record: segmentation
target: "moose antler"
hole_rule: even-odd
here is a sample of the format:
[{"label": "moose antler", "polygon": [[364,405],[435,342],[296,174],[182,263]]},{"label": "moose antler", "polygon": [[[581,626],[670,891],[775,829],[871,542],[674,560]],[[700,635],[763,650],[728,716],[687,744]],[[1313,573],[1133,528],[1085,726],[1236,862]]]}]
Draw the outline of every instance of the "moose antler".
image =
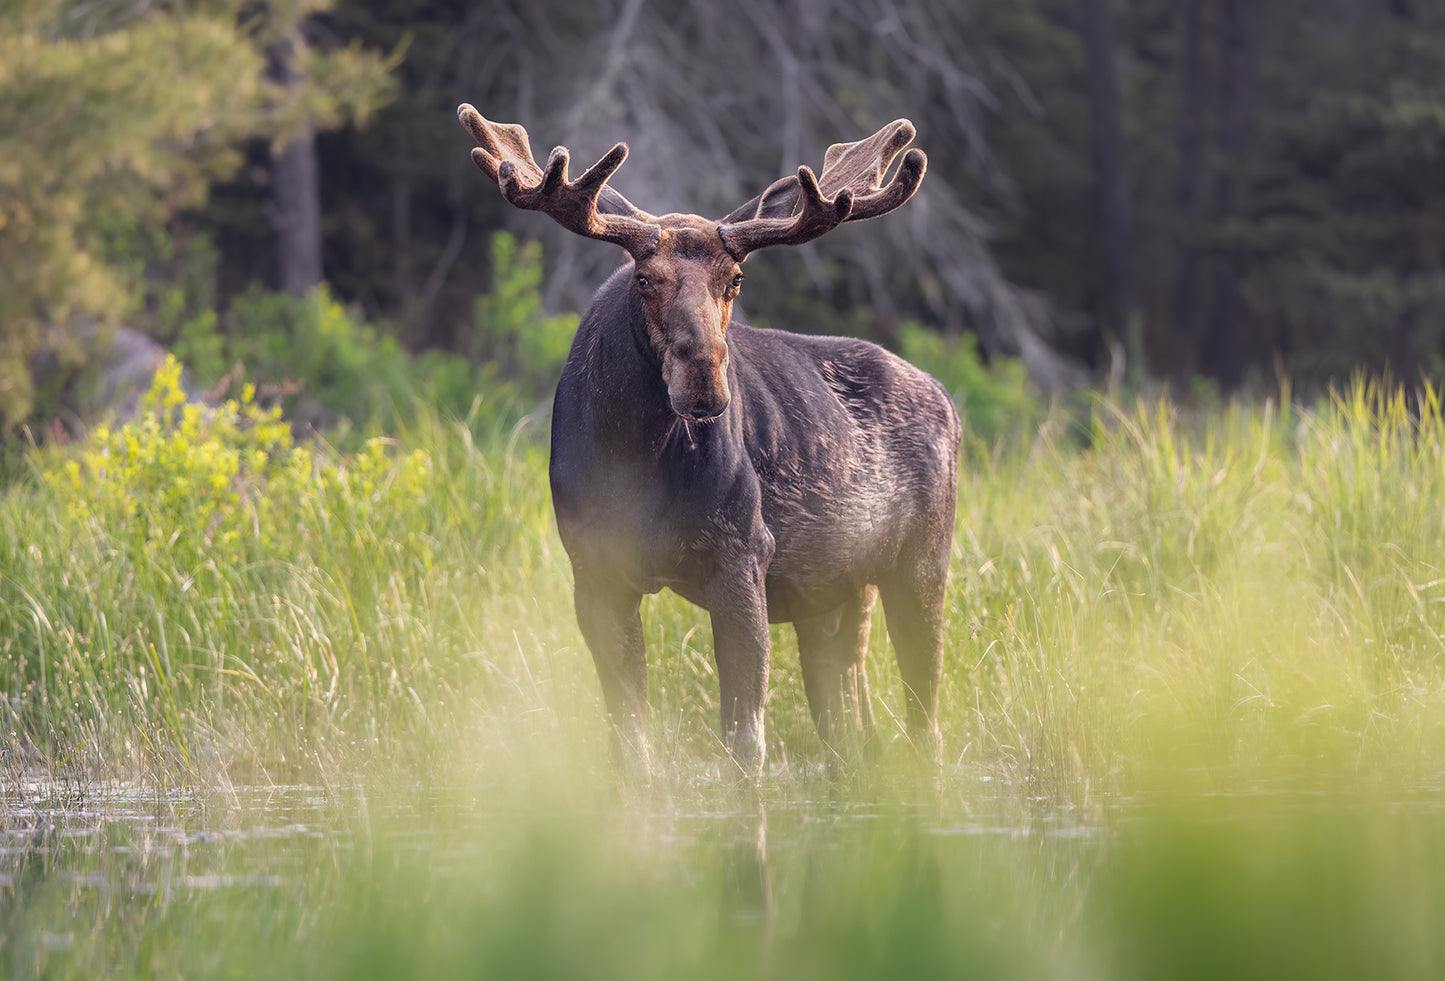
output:
[{"label": "moose antler", "polygon": [[628,147],[620,142],[575,181],[568,180],[569,151],[560,145],[551,152],[544,170],[535,163],[526,129],[518,124],[498,124],[485,119],[472,105],[463,103],[458,110],[458,119],[480,145],[470,152],[476,165],[497,183],[504,197],[517,208],[541,211],[575,234],[618,244],[637,258],[650,252],[661,232],[653,217],[630,204],[621,194],[605,186],[607,181],[627,157]]},{"label": "moose antler", "polygon": [[801,165],[796,176],[780,179],[759,196],[728,215],[718,226],[725,247],[739,261],[752,251],[769,246],[801,244],[821,236],[845,221],[873,218],[886,214],[903,205],[917,189],[926,171],[926,156],[919,148],[908,151],[893,178],[885,187],[881,181],[897,155],[913,140],[916,131],[910,121],[899,118],[867,139],[852,143],[831,145],[825,153],[823,173],[815,178],[811,168]]}]

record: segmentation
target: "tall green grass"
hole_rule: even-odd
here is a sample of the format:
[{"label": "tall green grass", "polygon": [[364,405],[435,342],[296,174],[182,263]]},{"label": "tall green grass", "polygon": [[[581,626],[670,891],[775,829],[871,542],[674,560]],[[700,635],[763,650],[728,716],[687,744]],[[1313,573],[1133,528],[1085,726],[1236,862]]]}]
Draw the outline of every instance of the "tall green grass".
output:
[{"label": "tall green grass", "polygon": [[975,461],[963,472],[954,604],[963,671],[952,672],[957,699],[974,705],[960,722],[980,760],[1051,794],[1083,802],[1091,792],[1132,793],[1163,778],[1229,786],[1277,780],[1397,779],[1407,784],[1433,774],[1440,763],[1442,653],[1445,436],[1436,395],[1427,389],[1417,400],[1362,384],[1314,408],[1272,403],[1186,419],[1164,403],[1097,407],[1092,446],[1082,452],[1043,437],[1027,453]]},{"label": "tall green grass", "polygon": [[[357,766],[431,767],[441,757],[512,758],[543,740],[606,767],[597,747],[604,725],[590,663],[571,616],[569,571],[549,514],[542,421],[528,416],[486,432],[424,412],[409,431],[349,455],[294,441],[274,416],[243,400],[210,414],[179,405],[172,374],[161,379],[142,420],[36,456],[32,475],[0,499],[0,670],[13,749],[34,762],[89,764],[173,781],[212,780],[229,774],[343,776]],[[1445,427],[1433,389],[1410,395],[1361,383],[1313,408],[1274,402],[1185,418],[1165,403],[1097,404],[1087,449],[1045,427],[1027,438],[986,448],[971,440],[961,467],[942,725],[950,767],[1077,806],[1168,781],[1383,780],[1411,786],[1442,764],[1442,631],[1445,627]],[[665,766],[684,768],[720,759],[707,617],[666,595],[647,605],[654,736]],[[774,628],[774,687],[768,707],[771,758],[783,764],[818,761],[789,629]],[[898,684],[880,621],[871,664],[885,739],[901,740]]]},{"label": "tall green grass", "polygon": [[[657,782],[647,789],[621,787],[612,773],[596,678],[572,617],[569,570],[549,513],[542,420],[516,412],[447,419],[420,408],[409,430],[351,453],[302,442],[247,398],[210,414],[179,407],[164,373],[142,419],[33,456],[30,475],[0,496],[0,785],[0,974],[595,977],[1430,977],[1445,966],[1445,823],[1440,806],[1445,763],[1445,428],[1436,391],[1400,392],[1362,382],[1313,406],[1282,400],[1188,414],[1165,403],[1095,403],[1085,445],[1056,418],[1011,439],[965,441],[950,590],[940,772],[920,767],[900,724],[902,696],[879,616],[869,665],[883,744],[878,762],[831,777],[807,714],[791,631],[775,627],[767,774],[755,789],[731,786],[716,733],[716,688],[706,615],[666,594],[645,607]],[[326,787],[330,807],[279,846],[245,787],[297,784]],[[110,814],[113,787],[161,789],[156,824],[191,829],[172,839]],[[84,835],[60,833],[75,814],[94,818]]]}]

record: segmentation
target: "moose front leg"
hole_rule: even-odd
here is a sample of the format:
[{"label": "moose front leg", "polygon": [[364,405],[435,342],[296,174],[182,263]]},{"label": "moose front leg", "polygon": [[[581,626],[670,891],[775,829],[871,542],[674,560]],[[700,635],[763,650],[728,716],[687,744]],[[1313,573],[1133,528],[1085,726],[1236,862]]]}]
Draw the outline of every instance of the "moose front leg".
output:
[{"label": "moose front leg", "polygon": [[646,731],[646,671],[645,648],[640,615],[641,594],[599,577],[585,576],[578,571],[574,593],[577,620],[597,669],[613,731],[615,756],[623,770],[644,780],[650,775],[650,762]]},{"label": "moose front leg", "polygon": [[761,769],[765,757],[763,709],[767,688],[769,657],[769,633],[764,582],[766,563],[753,558],[747,558],[720,571],[706,591],[713,629],[715,657],[719,681],[721,726],[725,747],[746,776],[756,775]]}]

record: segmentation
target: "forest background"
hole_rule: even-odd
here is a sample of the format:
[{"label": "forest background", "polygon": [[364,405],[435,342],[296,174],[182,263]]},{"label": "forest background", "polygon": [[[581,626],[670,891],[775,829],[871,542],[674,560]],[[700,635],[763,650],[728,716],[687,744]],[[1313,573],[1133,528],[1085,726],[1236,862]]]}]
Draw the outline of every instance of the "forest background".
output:
[{"label": "forest background", "polygon": [[899,215],[751,262],[742,315],[756,324],[874,337],[944,375],[962,401],[987,410],[1023,389],[1048,394],[1088,384],[1136,387],[1161,380],[1190,398],[1290,383],[1302,393],[1362,370],[1414,380],[1445,375],[1445,9],[1415,0],[970,0],[741,0],[725,9],[702,0],[555,2],[412,0],[25,0],[0,12],[0,429],[11,444],[74,431],[106,398],[105,369],[139,336],[178,353],[196,387],[218,393],[242,378],[259,383],[303,423],[374,422],[415,396],[463,414],[477,394],[505,387],[544,399],[580,308],[619,256],[509,207],[470,162],[454,106],[469,100],[491,118],[524,123],[539,155],[558,143],[590,161],[621,139],[633,152],[613,182],[644,209],[720,216],[802,162],[818,167],[827,144],[859,138],[898,115],[913,118],[931,166],[917,203]]}]

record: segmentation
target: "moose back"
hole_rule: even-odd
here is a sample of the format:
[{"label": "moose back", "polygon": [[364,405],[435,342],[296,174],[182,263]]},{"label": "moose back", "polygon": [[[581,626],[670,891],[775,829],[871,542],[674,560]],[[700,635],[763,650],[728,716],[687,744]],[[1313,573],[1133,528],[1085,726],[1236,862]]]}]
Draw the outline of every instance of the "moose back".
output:
[{"label": "moose back", "polygon": [[864,659],[872,609],[881,595],[905,691],[909,729],[926,753],[938,751],[937,695],[943,656],[943,605],[954,521],[960,424],[953,402],[939,382],[883,349],[865,341],[749,328],[730,319],[749,253],[771,245],[801,245],[849,221],[882,216],[906,203],[923,179],[926,157],[910,149],[887,184],[883,178],[915,132],[906,120],[895,121],[864,141],[829,147],[819,176],[803,166],[721,220],[643,212],[606,184],[628,153],[621,142],[575,181],[568,176],[569,153],[561,146],[539,167],[521,125],[492,123],[464,103],[458,117],[478,143],[471,157],[515,207],[543,212],[576,234],[620,245],[631,258],[604,283],[584,314],[556,391],[552,424],[550,478],[558,530],[573,566],[577,620],[595,663],[620,751],[636,767],[647,770],[646,667],[640,598],[667,587],[709,611],[712,620],[724,745],[744,772],[757,772],[764,760],[763,711],[769,668],[769,621],[794,623],[808,705],[825,746],[840,752],[873,727]]}]

